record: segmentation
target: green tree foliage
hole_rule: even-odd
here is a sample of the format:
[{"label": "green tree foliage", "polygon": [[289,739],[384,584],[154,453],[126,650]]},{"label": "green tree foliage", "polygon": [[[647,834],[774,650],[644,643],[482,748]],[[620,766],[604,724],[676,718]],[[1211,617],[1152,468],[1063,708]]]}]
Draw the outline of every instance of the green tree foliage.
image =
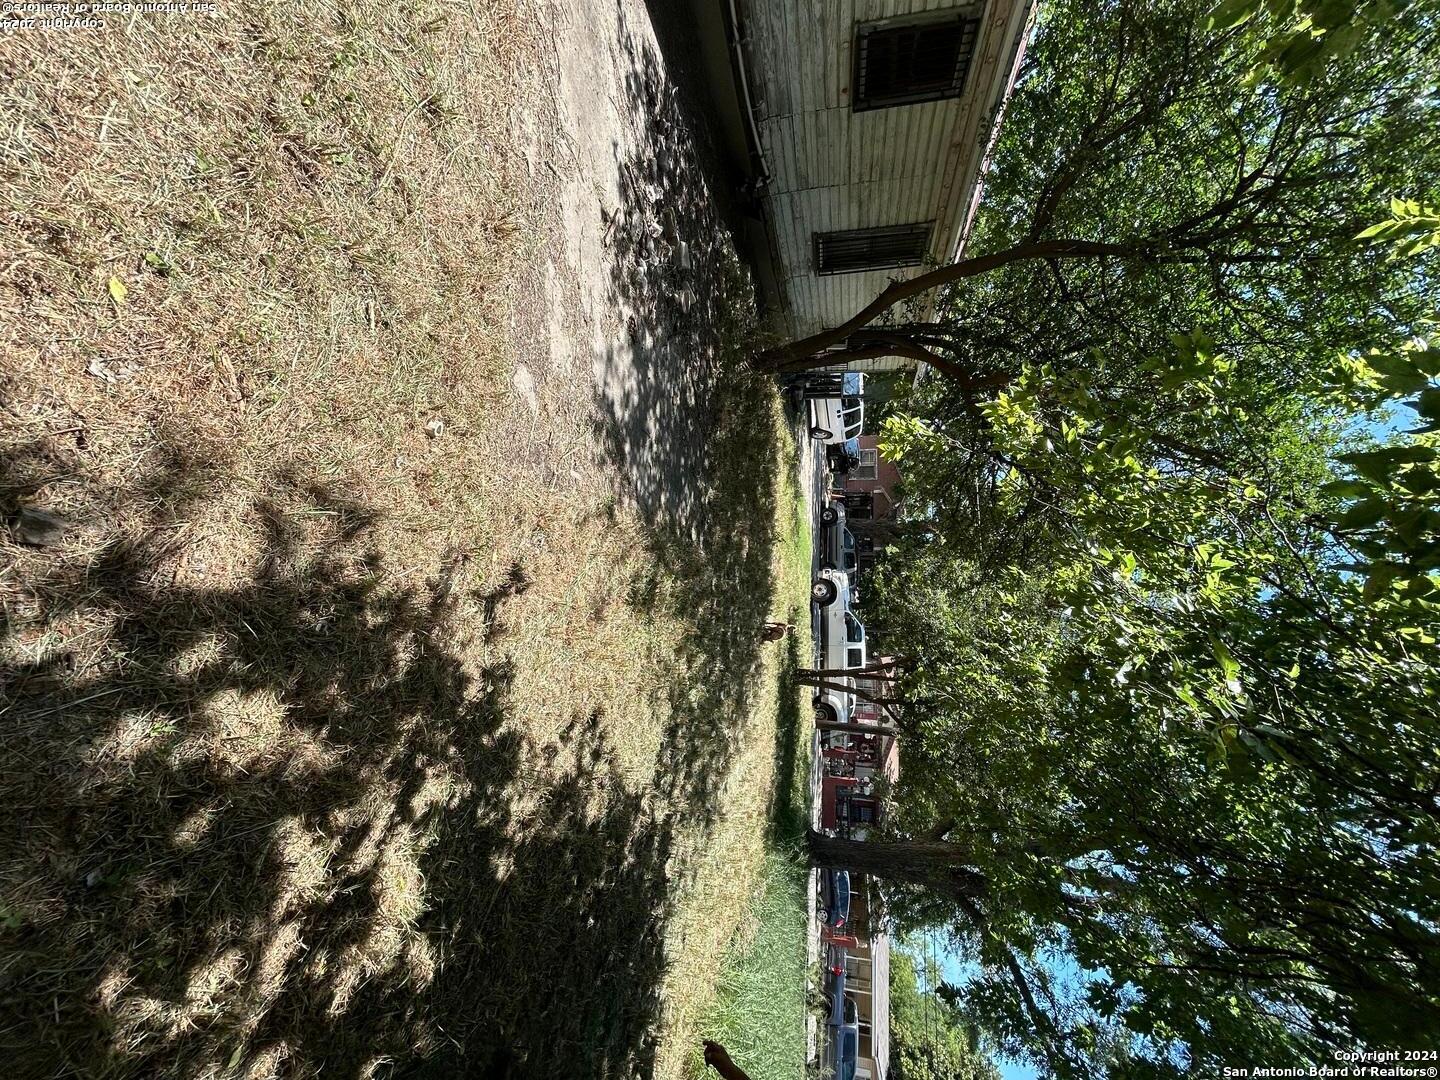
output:
[{"label": "green tree foliage", "polygon": [[[999,1080],[998,1069],[979,1051],[977,1033],[953,998],[930,989],[921,989],[916,961],[907,953],[897,949],[890,953],[890,1055],[888,1076],[893,1080]],[[928,987],[939,986],[938,973],[930,963],[926,973]]]},{"label": "green tree foliage", "polygon": [[1038,249],[947,280],[935,319],[876,330],[940,355],[939,373],[887,430],[924,528],[898,544],[868,596],[892,632],[885,649],[912,657],[894,838],[912,840],[890,901],[902,924],[948,923],[984,973],[966,993],[965,1008],[1003,1046],[1062,1076],[1165,1075],[1237,1065],[1331,1063],[1336,1049],[1440,1045],[1440,369],[1436,361],[1433,178],[1438,175],[1434,10],[1393,12],[1364,48],[1327,50],[1323,80],[1259,67],[1279,16],[1208,27],[1200,7],[1059,1],[1047,8],[1005,130],[970,258]]},{"label": "green tree foliage", "polygon": [[1271,73],[1288,80],[1307,81],[1324,75],[1331,59],[1348,55],[1375,33],[1383,33],[1389,22],[1409,6],[1407,0],[1221,0],[1206,21],[1211,28],[1230,28],[1255,20],[1262,25],[1262,36],[1251,77],[1257,79]]}]

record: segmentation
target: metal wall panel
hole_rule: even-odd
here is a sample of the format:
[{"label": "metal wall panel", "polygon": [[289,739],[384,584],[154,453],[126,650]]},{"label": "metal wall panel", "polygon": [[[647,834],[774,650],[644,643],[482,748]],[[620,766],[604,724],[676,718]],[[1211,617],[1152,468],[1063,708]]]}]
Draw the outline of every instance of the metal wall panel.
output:
[{"label": "metal wall panel", "polygon": [[[928,221],[936,222],[929,259],[941,263],[952,258],[989,134],[988,124],[1008,82],[1008,64],[1027,19],[1029,0],[744,0],[744,23],[761,144],[773,176],[766,196],[794,333],[807,333],[844,320],[896,276],[918,272],[893,270],[818,277],[813,266],[814,233]],[[964,11],[983,19],[965,93],[959,98],[853,113],[849,101],[854,32],[856,24],[933,11]]]}]

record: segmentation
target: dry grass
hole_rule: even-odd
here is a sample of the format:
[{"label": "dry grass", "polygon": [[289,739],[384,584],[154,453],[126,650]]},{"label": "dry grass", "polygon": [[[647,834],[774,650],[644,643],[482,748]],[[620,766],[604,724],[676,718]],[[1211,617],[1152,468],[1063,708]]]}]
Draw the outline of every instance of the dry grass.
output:
[{"label": "dry grass", "polygon": [[547,382],[531,407],[509,391],[517,349],[545,348],[533,269],[548,232],[544,32],[516,0],[405,8],[362,0],[292,9],[237,1],[212,17],[140,16],[101,34],[0,37],[0,252],[0,498],[54,510],[72,525],[58,548],[0,545],[0,812],[0,1043],[16,1076],[630,1075],[654,1070],[660,1030],[681,1046],[698,1006],[662,1009],[665,966],[709,957],[733,898],[713,884],[757,866],[753,816],[719,814],[770,783],[774,700],[752,631],[775,597],[780,429],[770,388],[739,377],[704,388],[726,428],[698,482],[719,510],[704,528],[704,557],[617,501],[614,469],[595,448],[594,402]]},{"label": "dry grass", "polygon": [[[4,276],[3,372],[9,448],[43,461],[44,497],[84,525],[80,539],[95,551],[138,520],[177,532],[178,579],[244,580],[268,540],[257,502],[284,496],[283,477],[305,477],[386,514],[386,553],[422,573],[434,570],[437,553],[496,531],[495,433],[479,421],[508,400],[504,330],[513,296],[500,286],[523,264],[537,206],[511,130],[519,110],[541,108],[533,89],[534,33],[513,2],[490,3],[466,11],[442,5],[404,17],[387,4],[227,5],[222,17],[136,17],[130,30],[65,36],[18,32],[3,39],[6,131],[3,144]],[[428,439],[424,425],[436,417],[448,423],[447,438]]]},{"label": "dry grass", "polygon": [[[689,835],[682,842],[690,872],[682,888],[667,943],[676,961],[667,974],[664,1001],[665,1036],[660,1047],[658,1076],[669,1079],[696,1074],[701,1036],[714,1037],[708,1019],[724,989],[724,975],[738,940],[752,942],[757,933],[757,901],[767,888],[767,869],[775,845],[793,845],[793,821],[804,820],[808,798],[808,766],[797,746],[809,733],[792,676],[808,637],[811,530],[807,503],[799,488],[800,462],[793,443],[779,435],[789,449],[781,474],[775,526],[780,539],[772,554],[776,588],[771,617],[796,623],[797,635],[766,647],[755,682],[759,690],[743,723],[738,746],[719,794],[720,811],[712,828]],[[802,929],[799,974],[803,979],[804,893],[795,914]],[[792,1034],[804,1051],[803,1017]]]}]

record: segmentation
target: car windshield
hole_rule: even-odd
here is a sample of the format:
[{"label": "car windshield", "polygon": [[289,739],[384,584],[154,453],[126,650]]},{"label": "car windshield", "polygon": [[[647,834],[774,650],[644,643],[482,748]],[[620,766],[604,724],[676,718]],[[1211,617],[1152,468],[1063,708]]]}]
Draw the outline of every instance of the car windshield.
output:
[{"label": "car windshield", "polygon": [[850,395],[860,395],[863,391],[863,375],[859,373],[852,372],[843,374],[842,383],[842,393]]}]

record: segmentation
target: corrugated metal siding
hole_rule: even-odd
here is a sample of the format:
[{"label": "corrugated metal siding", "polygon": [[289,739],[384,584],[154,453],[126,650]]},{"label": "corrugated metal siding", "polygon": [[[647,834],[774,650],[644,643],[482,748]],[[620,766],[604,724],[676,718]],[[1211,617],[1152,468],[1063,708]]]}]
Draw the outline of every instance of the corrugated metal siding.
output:
[{"label": "corrugated metal siding", "polygon": [[[957,4],[954,0],[745,0],[744,15],[760,138],[772,175],[767,197],[794,333],[808,333],[844,320],[882,289],[894,275],[918,272],[889,270],[820,277],[813,266],[814,233],[928,221],[935,222],[929,259],[942,263],[952,255],[972,187],[998,86],[995,72],[1004,65],[1020,28],[1016,16],[1027,0],[992,0]],[[960,11],[983,19],[965,95],[955,99],[853,113],[850,108],[851,54],[856,24],[934,11]]]}]

